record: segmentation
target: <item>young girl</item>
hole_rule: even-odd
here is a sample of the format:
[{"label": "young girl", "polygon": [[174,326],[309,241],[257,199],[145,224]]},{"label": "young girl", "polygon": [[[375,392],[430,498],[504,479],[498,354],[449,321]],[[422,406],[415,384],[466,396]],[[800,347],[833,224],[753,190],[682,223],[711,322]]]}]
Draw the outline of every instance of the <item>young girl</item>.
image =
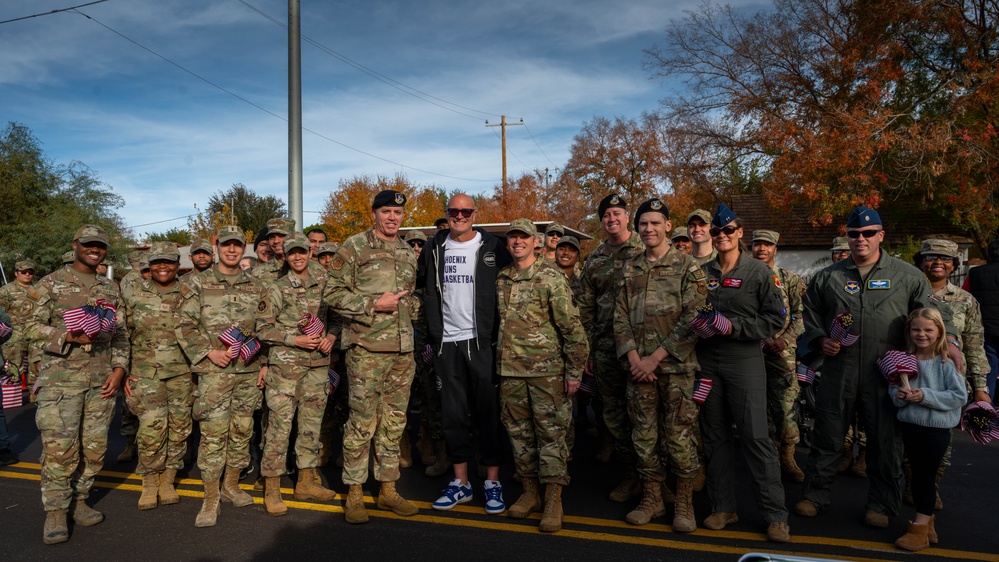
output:
[{"label": "young girl", "polygon": [[909,523],[908,532],[894,542],[897,547],[911,551],[918,551],[938,542],[933,511],[936,496],[934,478],[943,456],[950,443],[950,429],[956,426],[967,398],[966,388],[952,361],[947,359],[948,354],[944,323],[938,310],[930,308],[921,308],[909,313],[907,327],[910,351],[918,361],[918,376],[909,382],[911,388],[906,389],[893,384],[889,385],[889,393],[898,409],[897,417],[900,422],[905,449],[912,467],[912,490],[916,511],[915,519]]}]

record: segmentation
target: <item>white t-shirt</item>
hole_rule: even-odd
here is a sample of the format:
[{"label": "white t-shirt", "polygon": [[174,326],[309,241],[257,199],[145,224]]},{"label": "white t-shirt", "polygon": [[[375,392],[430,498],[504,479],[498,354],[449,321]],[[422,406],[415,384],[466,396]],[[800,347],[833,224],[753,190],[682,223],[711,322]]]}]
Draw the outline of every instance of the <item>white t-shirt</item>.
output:
[{"label": "white t-shirt", "polygon": [[474,237],[466,242],[457,242],[449,237],[444,245],[443,308],[443,342],[455,342],[476,338],[475,328],[474,299],[475,288],[474,281],[477,251],[481,241],[481,234],[477,231]]}]

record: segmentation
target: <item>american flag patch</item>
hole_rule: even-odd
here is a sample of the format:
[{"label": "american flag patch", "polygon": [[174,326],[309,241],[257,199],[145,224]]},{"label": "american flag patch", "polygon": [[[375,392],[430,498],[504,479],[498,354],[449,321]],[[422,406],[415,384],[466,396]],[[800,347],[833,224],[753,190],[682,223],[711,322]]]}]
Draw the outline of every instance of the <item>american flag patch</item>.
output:
[{"label": "american flag patch", "polygon": [[703,404],[708,396],[713,384],[711,378],[699,378],[695,380],[692,398],[697,404]]}]

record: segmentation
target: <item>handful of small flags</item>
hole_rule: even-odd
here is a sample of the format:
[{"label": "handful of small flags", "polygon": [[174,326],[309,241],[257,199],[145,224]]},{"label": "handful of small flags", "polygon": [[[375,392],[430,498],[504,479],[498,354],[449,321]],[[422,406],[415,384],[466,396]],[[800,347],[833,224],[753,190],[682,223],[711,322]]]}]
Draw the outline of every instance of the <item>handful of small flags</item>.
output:
[{"label": "handful of small flags", "polygon": [[903,351],[895,350],[889,350],[882,358],[878,360],[878,366],[886,380],[890,383],[901,387],[907,390],[910,389],[909,380],[917,378],[918,374],[918,361],[914,355]]},{"label": "handful of small flags", "polygon": [[703,404],[708,396],[713,384],[711,378],[700,378],[695,379],[692,398],[697,404]]},{"label": "handful of small flags", "polygon": [[23,397],[21,384],[19,384],[20,376],[15,372],[10,371],[11,366],[9,361],[4,361],[0,375],[0,394],[2,394],[2,409],[12,409],[23,405]]},{"label": "handful of small flags", "polygon": [[966,406],[962,415],[959,428],[968,432],[974,441],[981,444],[986,444],[993,440],[999,440],[999,415],[989,402],[976,401]]},{"label": "handful of small flags", "polygon": [[115,333],[116,307],[103,299],[97,299],[94,303],[63,311],[63,319],[68,332],[82,332],[91,338],[100,332]]},{"label": "handful of small flags", "polygon": [[12,333],[12,327],[5,323],[0,322],[0,338],[5,337]]},{"label": "handful of small flags", "polygon": [[596,395],[597,389],[597,385],[595,377],[591,375],[584,374],[581,381],[578,391],[588,396],[592,396]]},{"label": "handful of small flags", "polygon": [[317,317],[310,313],[305,313],[303,317],[297,323],[299,329],[302,334],[309,336],[322,336],[325,331],[325,324]]},{"label": "handful of small flags", "polygon": [[261,349],[261,345],[256,338],[245,335],[237,326],[233,326],[218,336],[219,340],[229,347],[229,353],[230,359],[242,358],[246,365],[258,354]]},{"label": "handful of small flags", "polygon": [[796,374],[799,384],[806,385],[813,384],[817,373],[810,367],[804,364],[799,364],[796,369]]},{"label": "handful of small flags", "polygon": [[855,343],[859,340],[859,335],[852,334],[848,331],[854,320],[852,314],[848,312],[843,312],[836,316],[831,324],[830,333],[831,338],[838,341],[845,346],[849,346]]},{"label": "handful of small flags", "polygon": [[328,370],[328,376],[330,384],[330,389],[329,394],[331,395],[335,392],[337,388],[340,383],[340,376],[331,366]]},{"label": "handful of small flags", "polygon": [[730,321],[722,314],[714,309],[712,304],[708,303],[697,308],[698,315],[691,321],[690,325],[695,334],[702,338],[709,338],[721,334],[726,334],[730,332],[732,326]]},{"label": "handful of small flags", "polygon": [[424,347],[421,354],[422,359],[425,365],[432,366],[433,364],[433,350],[432,345],[428,343]]}]

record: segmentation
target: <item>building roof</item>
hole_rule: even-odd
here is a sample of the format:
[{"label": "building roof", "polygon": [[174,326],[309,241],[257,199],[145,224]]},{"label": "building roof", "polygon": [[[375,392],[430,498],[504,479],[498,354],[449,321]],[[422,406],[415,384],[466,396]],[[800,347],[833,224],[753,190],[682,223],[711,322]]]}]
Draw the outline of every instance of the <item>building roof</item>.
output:
[{"label": "building roof", "polygon": [[[747,236],[755,229],[771,229],[780,233],[780,246],[785,247],[828,249],[835,237],[845,235],[845,215],[837,222],[829,225],[815,226],[806,218],[808,212],[800,211],[797,207],[785,208],[773,208],[764,195],[737,195],[732,197],[731,208],[742,219]],[[909,237],[919,240],[930,238],[945,238],[963,245],[974,244],[967,232],[954,225],[936,210],[926,206],[920,201],[907,200],[892,202],[890,206],[882,206],[878,211],[884,224],[887,244],[901,244]]]},{"label": "building roof", "polygon": [[[500,223],[475,224],[475,228],[480,228],[493,235],[498,237],[505,238],[506,231],[509,226],[510,222],[504,222]],[[398,229],[404,236],[407,231],[415,230],[421,230],[428,238],[432,238],[438,229],[433,226],[425,226],[423,227],[407,227]],[[583,232],[564,225],[566,235],[574,236],[581,241],[594,239],[593,237]],[[548,226],[555,221],[533,221],[539,233],[544,233]]]}]

